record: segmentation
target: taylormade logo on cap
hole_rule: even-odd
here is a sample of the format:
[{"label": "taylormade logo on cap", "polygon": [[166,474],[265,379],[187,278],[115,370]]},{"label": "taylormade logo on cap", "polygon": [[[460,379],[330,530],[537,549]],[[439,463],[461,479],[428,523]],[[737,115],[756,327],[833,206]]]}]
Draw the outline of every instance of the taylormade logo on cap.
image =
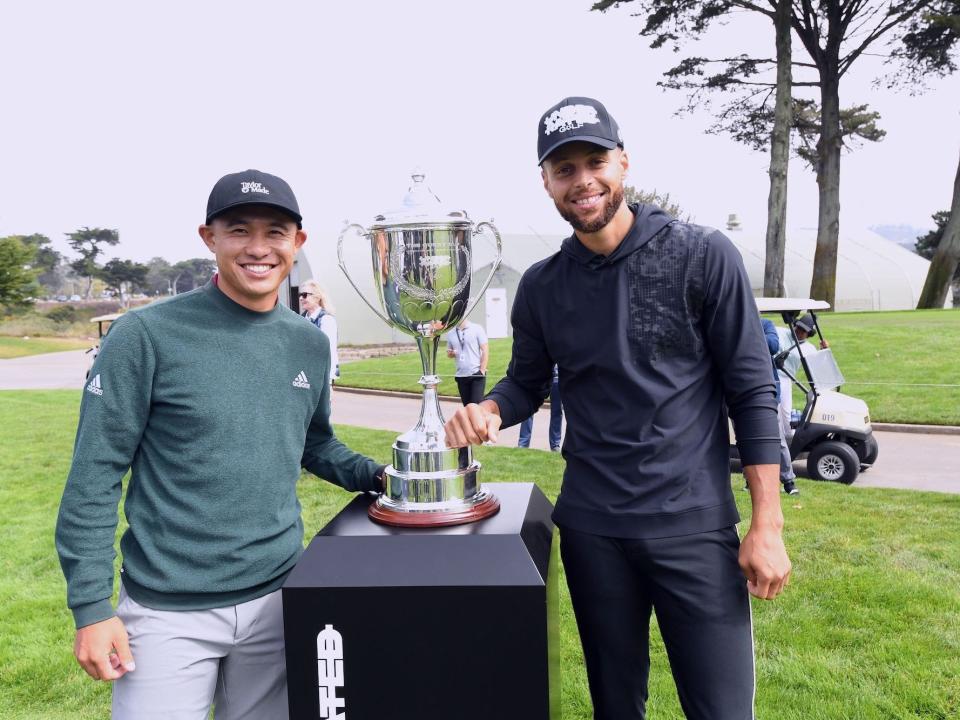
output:
[{"label": "taylormade logo on cap", "polygon": [[538,134],[538,164],[542,164],[549,154],[561,146],[569,142],[580,141],[594,144],[607,149],[612,149],[623,144],[618,125],[602,103],[591,98],[581,97],[567,97],[547,110],[541,117]]},{"label": "taylormade logo on cap", "polygon": [[270,191],[259,182],[241,182],[241,192],[244,193],[255,192],[269,195]]}]

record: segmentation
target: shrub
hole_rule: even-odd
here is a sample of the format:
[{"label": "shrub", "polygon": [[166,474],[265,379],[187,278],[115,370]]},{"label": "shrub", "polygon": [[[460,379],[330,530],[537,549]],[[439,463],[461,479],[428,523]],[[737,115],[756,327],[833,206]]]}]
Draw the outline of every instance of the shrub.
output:
[{"label": "shrub", "polygon": [[55,308],[46,313],[46,317],[59,324],[76,322],[78,318],[77,309],[72,305],[63,305]]}]

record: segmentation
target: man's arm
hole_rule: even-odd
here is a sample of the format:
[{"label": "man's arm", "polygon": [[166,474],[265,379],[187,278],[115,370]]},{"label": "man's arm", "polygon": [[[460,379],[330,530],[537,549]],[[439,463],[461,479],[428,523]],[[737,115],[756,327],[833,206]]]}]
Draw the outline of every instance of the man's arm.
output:
[{"label": "man's arm", "polygon": [[318,403],[310,422],[306,436],[301,465],[312,473],[347,490],[354,491],[371,491],[378,492],[383,490],[379,476],[383,466],[373,460],[350,449],[336,438],[329,420],[330,406],[330,385],[325,383]]},{"label": "man's arm", "polygon": [[751,527],[741,543],[739,563],[748,581],[748,590],[755,596],[766,599],[776,597],[788,581],[791,567],[782,538],[783,519],[779,493],[779,455],[780,441],[775,394],[769,354],[756,319],[757,311],[748,279],[738,252],[729,240],[716,232],[709,240],[705,259],[703,328],[711,356],[720,373],[725,398],[735,430],[753,505]]},{"label": "man's arm", "polygon": [[730,417],[735,427],[740,454],[744,465],[779,464],[780,441],[775,388],[770,358],[757,317],[757,309],[739,253],[729,240],[718,231],[708,238],[704,266],[704,302],[701,324],[707,349],[719,376]]},{"label": "man's arm", "polygon": [[86,672],[96,679],[111,680],[134,668],[123,623],[115,616],[111,601],[113,587],[117,509],[121,493],[121,482],[135,455],[148,417],[156,362],[156,356],[145,327],[136,315],[132,314],[116,321],[105,339],[90,374],[90,380],[83,392],[80,415],[71,468],[62,496],[55,532],[55,543],[67,584],[68,605],[73,613],[76,626],[75,656]]},{"label": "man's arm", "polygon": [[780,349],[780,344],[779,337],[773,322],[765,318],[761,318],[761,321],[768,350],[771,356],[776,355]]},{"label": "man's arm", "polygon": [[484,401],[458,409],[445,426],[446,442],[449,447],[459,447],[491,441],[495,443],[500,427],[508,427],[529,417],[541,406],[551,387],[553,362],[547,351],[538,318],[527,300],[526,275],[521,281],[516,294],[511,319],[514,333],[511,360],[508,366],[506,377],[500,380]]},{"label": "man's arm", "polygon": [[782,537],[784,521],[780,503],[779,464],[747,465],[743,469],[751,495],[752,509],[751,525],[741,544],[738,562],[748,582],[748,592],[761,599],[774,599],[788,583],[792,567]]},{"label": "man's arm", "polygon": [[488,366],[489,356],[489,343],[484,343],[480,345],[481,354],[479,370],[481,374],[486,375]]},{"label": "man's arm", "polygon": [[500,408],[494,400],[484,399],[478,404],[471,403],[464,407],[458,409],[445,425],[445,439],[448,447],[464,447],[468,445],[478,445],[488,441],[497,442],[501,421]]}]

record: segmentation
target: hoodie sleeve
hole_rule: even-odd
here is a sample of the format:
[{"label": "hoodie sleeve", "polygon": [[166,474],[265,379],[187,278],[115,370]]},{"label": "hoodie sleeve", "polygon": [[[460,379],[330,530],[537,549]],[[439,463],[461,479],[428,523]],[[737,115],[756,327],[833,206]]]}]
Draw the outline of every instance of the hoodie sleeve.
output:
[{"label": "hoodie sleeve", "polygon": [[704,269],[704,301],[702,321],[707,347],[722,383],[725,400],[736,432],[738,446],[743,465],[779,463],[779,435],[776,400],[770,357],[763,335],[761,324],[757,322],[757,309],[741,256],[731,241],[718,231],[708,237]]},{"label": "hoodie sleeve", "polygon": [[521,422],[535,413],[549,393],[552,382],[554,362],[549,355],[542,333],[540,322],[531,304],[528,276],[524,275],[518,287],[511,316],[513,331],[512,353],[506,376],[500,381],[486,397],[498,403],[502,422],[501,427],[508,427]]},{"label": "hoodie sleeve", "polygon": [[775,355],[779,352],[780,346],[779,337],[773,322],[765,318],[761,318],[761,321],[768,350],[771,356]]}]

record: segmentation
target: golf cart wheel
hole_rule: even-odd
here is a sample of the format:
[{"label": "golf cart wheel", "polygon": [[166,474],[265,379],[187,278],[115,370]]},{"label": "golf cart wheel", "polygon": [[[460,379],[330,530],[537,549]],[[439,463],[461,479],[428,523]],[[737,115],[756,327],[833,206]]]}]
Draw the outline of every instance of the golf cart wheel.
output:
[{"label": "golf cart wheel", "polygon": [[874,464],[878,456],[879,450],[878,442],[874,436],[870,434],[863,444],[862,453],[860,461],[861,465],[861,472]]},{"label": "golf cart wheel", "polygon": [[816,446],[810,451],[807,462],[808,472],[813,479],[850,484],[854,482],[859,474],[860,464],[860,459],[854,449],[845,443],[836,441],[826,441]]}]

